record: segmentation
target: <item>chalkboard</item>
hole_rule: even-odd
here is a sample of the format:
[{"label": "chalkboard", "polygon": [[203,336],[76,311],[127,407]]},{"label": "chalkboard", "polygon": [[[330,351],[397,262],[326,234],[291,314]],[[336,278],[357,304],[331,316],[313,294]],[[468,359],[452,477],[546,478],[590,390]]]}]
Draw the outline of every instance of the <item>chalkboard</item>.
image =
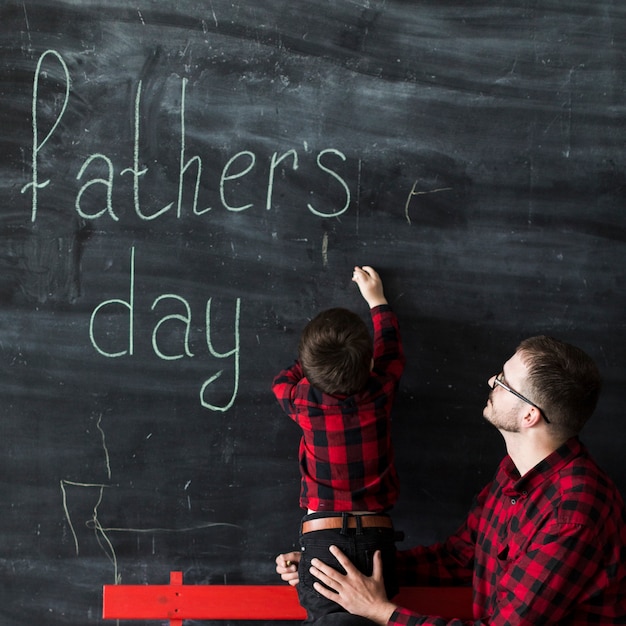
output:
[{"label": "chalkboard", "polygon": [[524,337],[545,332],[582,346],[598,360],[606,382],[600,406],[582,438],[625,493],[623,408],[626,373],[626,253],[624,91],[626,4],[609,1],[406,2],[391,0],[267,2],[241,1],[5,0],[0,10],[1,80],[0,422],[2,498],[0,622],[13,625],[100,625],[102,584],[167,583],[170,570],[182,570],[188,583],[275,583],[273,556],[295,545],[299,517],[298,429],[281,413],[270,391],[272,376],[293,359],[300,330],[322,307],[347,306],[367,317],[367,310],[350,278],[354,264],[370,264],[379,271],[400,322],[408,359],[393,420],[402,491],[394,516],[409,545],[441,539],[461,521],[475,492],[488,480],[505,450],[500,435],[481,418],[488,381]]}]

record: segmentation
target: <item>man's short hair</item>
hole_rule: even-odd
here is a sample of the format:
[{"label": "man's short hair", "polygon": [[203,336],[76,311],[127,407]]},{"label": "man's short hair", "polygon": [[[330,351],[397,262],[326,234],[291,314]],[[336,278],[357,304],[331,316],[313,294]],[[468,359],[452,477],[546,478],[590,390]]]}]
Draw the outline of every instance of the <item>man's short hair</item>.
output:
[{"label": "man's short hair", "polygon": [[577,435],[596,408],[602,384],[600,372],[594,360],[580,348],[547,336],[537,336],[526,339],[520,343],[517,350],[528,369],[528,394],[545,412],[554,428],[569,436]]},{"label": "man's short hair", "polygon": [[311,384],[326,393],[332,395],[351,395],[363,389],[369,377],[373,352],[373,343],[367,325],[355,312],[342,308],[333,308],[321,312],[307,324],[302,333],[299,344],[299,359],[305,375]]}]

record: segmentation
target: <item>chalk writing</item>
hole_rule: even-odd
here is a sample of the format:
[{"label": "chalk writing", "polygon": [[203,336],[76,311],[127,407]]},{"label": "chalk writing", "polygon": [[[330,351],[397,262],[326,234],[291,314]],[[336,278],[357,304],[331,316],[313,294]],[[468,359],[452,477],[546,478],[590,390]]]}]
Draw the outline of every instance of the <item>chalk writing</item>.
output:
[{"label": "chalk writing", "polygon": [[[113,567],[113,577],[115,584],[120,584],[123,579],[119,570],[117,554],[114,543],[109,535],[113,533],[148,534],[154,535],[158,533],[186,533],[201,530],[226,527],[240,529],[241,525],[225,522],[205,522],[191,526],[178,528],[164,527],[154,527],[138,528],[114,526],[104,528],[99,518],[99,510],[103,503],[105,490],[113,488],[120,488],[119,485],[102,483],[61,479],[60,484],[63,511],[72,539],[76,556],[80,556],[80,543],[74,520],[79,515],[71,512],[74,507],[70,503],[69,492],[74,491],[79,494],[73,499],[77,503],[83,502],[85,493],[95,489],[94,502],[90,516],[82,522],[88,529],[93,531],[97,544],[103,551]],[[96,427],[100,434],[103,447],[108,480],[111,479],[110,457],[107,445],[105,432],[102,426],[102,415],[98,415]],[[189,486],[192,480],[188,480],[183,488],[185,492]],[[187,496],[188,505],[191,509],[191,499]]]},{"label": "chalk writing", "polygon": [[444,191],[449,191],[453,189],[449,187],[441,188],[425,191],[416,191],[418,181],[416,180],[413,185],[411,191],[410,191],[405,204],[405,217],[408,223],[411,224],[411,219],[409,213],[409,207],[412,197],[415,196],[437,193]]},{"label": "chalk writing", "polygon": [[[39,57],[33,83],[32,112],[32,178],[21,190],[23,194],[31,189],[31,221],[36,222],[39,208],[39,190],[51,185],[52,179],[40,180],[40,163],[43,148],[52,138],[66,112],[71,95],[71,79],[68,67],[60,54],[53,50],[48,50]],[[186,146],[186,100],[188,79],[181,78],[180,140],[177,199],[154,209],[148,209],[141,203],[141,184],[150,170],[143,163],[140,152],[142,81],[138,81],[134,104],[133,145],[132,166],[120,169],[119,176],[131,175],[134,214],[141,220],[151,222],[175,209],[177,219],[184,217],[184,193],[186,177],[195,175],[192,181],[193,194],[190,214],[200,217],[213,209],[209,206],[199,207],[203,157],[199,155],[188,156]],[[76,193],[74,207],[77,214],[83,219],[92,221],[107,217],[118,223],[120,218],[113,201],[117,177],[115,164],[111,156],[95,151],[84,160],[76,175],[78,181],[85,181]],[[313,214],[322,218],[338,217],[349,209],[352,193],[344,177],[335,166],[346,161],[346,157],[340,150],[331,147],[322,149],[316,154],[314,168],[329,177],[328,186],[337,186],[344,199],[342,206],[321,208],[306,202],[306,208]],[[236,204],[226,197],[237,181],[253,173],[257,167],[257,154],[249,150],[242,150],[228,159],[221,171],[218,186],[220,204],[229,212],[239,212],[251,209],[255,205],[252,201]],[[39,83],[42,77],[47,75],[43,68],[44,62],[50,57],[61,66],[62,94],[55,94],[51,88],[46,95],[53,103],[44,108],[58,111],[50,129],[41,141],[40,136],[39,110],[47,104],[40,101]],[[265,209],[272,209],[278,168],[286,166],[295,172],[300,167],[298,151],[291,149],[283,153],[275,152],[269,156],[265,197]],[[61,107],[53,106],[61,97]],[[97,167],[98,175],[89,175]]]},{"label": "chalk writing", "polygon": [[[187,78],[181,78],[179,122],[178,182],[177,199],[149,208],[142,202],[142,188],[149,170],[142,159],[141,150],[143,80],[138,81],[133,104],[132,165],[119,169],[111,156],[98,151],[90,154],[82,161],[75,178],[80,184],[74,199],[74,209],[80,218],[87,221],[108,219],[116,223],[128,212],[117,211],[114,198],[120,197],[114,191],[121,177],[130,178],[132,185],[132,206],[136,217],[143,221],[152,221],[166,214],[174,214],[178,220],[187,215],[201,216],[211,211],[212,206],[201,206],[200,193],[203,165],[202,156],[187,151]],[[36,222],[40,210],[41,190],[54,184],[52,178],[41,177],[42,168],[52,166],[45,161],[44,149],[53,139],[59,125],[69,126],[69,120],[65,119],[72,94],[72,83],[69,69],[61,54],[53,49],[44,52],[39,58],[34,75],[32,95],[32,143],[31,180],[21,188],[22,195],[31,191],[31,222]],[[103,300],[92,311],[89,323],[89,340],[93,349],[106,359],[133,357],[135,349],[135,247],[131,248],[128,292],[124,296]],[[190,341],[192,311],[188,300],[180,294],[162,293],[152,300],[151,311],[167,311],[153,326],[151,345],[154,355],[163,362],[194,358]],[[210,388],[225,372],[221,368],[202,383],[199,393],[201,407],[214,411],[226,411],[233,406],[238,393],[240,368],[240,342],[239,331],[241,298],[235,299],[234,348],[222,352],[215,349],[211,334],[211,298],[208,298],[205,311],[206,343],[210,355],[218,360],[232,359],[233,383],[230,399],[219,403],[209,397]],[[238,185],[242,179],[259,171],[259,158],[255,152],[243,149],[227,159],[219,175],[219,204],[229,212],[241,212],[255,207],[253,200],[235,201]],[[346,157],[340,150],[331,147],[318,150],[313,165],[318,175],[328,176],[327,187],[335,186],[341,199],[338,206],[321,208],[309,202],[305,204],[307,211],[321,218],[337,217],[348,211],[352,196],[351,190],[337,167],[346,162]],[[271,211],[276,186],[286,176],[285,172],[298,170],[303,159],[296,149],[270,153],[265,170],[267,176],[264,198],[264,208]],[[182,340],[178,347],[166,346],[161,337],[176,324],[182,327]],[[116,320],[117,325],[112,334],[103,332],[100,322],[103,318]],[[52,120],[45,135],[39,117],[44,110]],[[323,266],[328,264],[328,238],[326,234],[322,243]],[[42,97],[39,83],[44,79],[51,84]],[[310,151],[305,140],[303,153],[309,159]],[[185,191],[192,194],[185,206]],[[221,328],[217,335],[224,336]]]},{"label": "chalk writing", "polygon": [[[53,50],[48,50],[42,54],[38,61],[35,73],[33,88],[32,109],[33,148],[32,151],[32,181],[23,186],[20,192],[24,193],[30,188],[32,188],[32,204],[31,218],[34,223],[36,218],[38,203],[38,189],[46,187],[50,183],[49,179],[40,183],[38,175],[38,156],[40,151],[54,133],[62,118],[66,109],[69,100],[70,88],[70,77],[68,68],[60,54]],[[37,115],[38,104],[39,82],[42,71],[42,66],[45,59],[50,55],[54,56],[58,61],[63,71],[65,90],[62,107],[55,121],[45,137],[43,141],[39,142],[38,114]]]},{"label": "chalk writing", "polygon": [[[89,339],[92,346],[100,355],[107,358],[133,357],[135,348],[135,247],[130,250],[130,265],[128,298],[115,298],[104,300],[93,309],[89,324]],[[152,349],[158,359],[169,361],[195,357],[190,347],[190,336],[192,320],[191,306],[185,298],[177,294],[164,293],[156,297],[151,306],[152,311],[166,303],[181,309],[184,313],[176,312],[165,315],[155,324],[152,334]],[[215,404],[206,399],[208,387],[223,374],[223,369],[209,377],[202,385],[200,393],[201,406],[214,411],[226,411],[233,406],[238,390],[240,367],[240,322],[241,298],[236,298],[234,326],[234,348],[225,352],[216,351],[212,338],[211,321],[211,308],[212,298],[208,298],[205,309],[206,343],[209,353],[218,360],[233,358],[234,375],[233,390],[230,400],[224,405]],[[119,312],[120,308],[124,314],[124,328],[119,328],[118,339],[120,343],[117,350],[103,348],[97,328],[97,321],[109,309]],[[179,353],[167,353],[159,341],[159,332],[164,324],[179,323],[183,325],[183,338]],[[221,329],[217,334],[222,338],[225,334]]]},{"label": "chalk writing", "polygon": [[106,438],[105,433],[101,425],[102,415],[100,414],[97,421],[96,426],[101,436],[102,446],[104,451],[106,467],[107,471],[107,476],[110,481],[111,478],[111,470],[109,453],[108,448],[106,444]]},{"label": "chalk writing", "polygon": [[220,353],[213,347],[213,343],[211,339],[211,323],[210,321],[211,299],[207,300],[206,311],[206,339],[207,345],[212,356],[220,359],[234,356],[234,379],[233,392],[230,400],[226,405],[222,406],[215,405],[209,402],[205,398],[205,393],[207,388],[223,373],[222,369],[206,381],[202,386],[200,393],[201,403],[203,407],[213,410],[223,412],[231,408],[234,402],[238,391],[240,364],[239,352],[240,348],[240,340],[239,333],[240,309],[241,299],[237,298],[236,303],[235,324],[234,328],[235,344],[235,348],[228,352]]},{"label": "chalk writing", "polygon": [[[71,481],[63,479],[59,481],[62,494],[62,500],[64,512],[71,532],[75,548],[76,555],[79,555],[79,543],[78,538],[69,509],[67,495],[67,487],[71,486],[83,488],[98,489],[98,497],[96,503],[93,508],[93,517],[92,515],[93,529],[99,530],[99,523],[97,522],[98,512],[98,508],[102,500],[103,490],[109,485],[98,483],[91,483]],[[110,543],[104,534],[102,537],[110,547]]]}]

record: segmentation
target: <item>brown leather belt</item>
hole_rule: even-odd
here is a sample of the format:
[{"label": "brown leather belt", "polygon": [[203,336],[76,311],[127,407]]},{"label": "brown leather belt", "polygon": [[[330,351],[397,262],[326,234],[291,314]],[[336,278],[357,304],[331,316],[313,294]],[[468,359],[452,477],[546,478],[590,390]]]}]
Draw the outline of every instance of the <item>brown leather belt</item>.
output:
[{"label": "brown leather belt", "polygon": [[[357,528],[357,516],[360,520],[361,528],[370,528],[374,527],[385,528],[394,528],[390,517],[383,515],[371,515],[361,515],[348,517],[347,522],[347,527],[352,529]],[[332,516],[312,519],[302,522],[302,534],[322,530],[342,528],[344,524],[342,516]]]}]

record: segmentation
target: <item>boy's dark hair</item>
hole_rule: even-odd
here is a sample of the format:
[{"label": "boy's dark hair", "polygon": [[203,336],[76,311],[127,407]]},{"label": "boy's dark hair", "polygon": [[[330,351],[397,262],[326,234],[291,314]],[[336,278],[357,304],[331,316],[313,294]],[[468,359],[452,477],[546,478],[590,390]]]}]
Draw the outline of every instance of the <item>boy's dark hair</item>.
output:
[{"label": "boy's dark hair", "polygon": [[545,412],[554,428],[569,436],[577,435],[594,411],[598,400],[602,384],[600,372],[592,358],[579,348],[548,336],[535,336],[522,341],[518,347],[518,352],[528,368],[529,394]]},{"label": "boy's dark hair", "polygon": [[311,384],[326,393],[332,395],[349,395],[357,392],[364,388],[370,373],[373,354],[373,343],[367,325],[356,313],[343,308],[334,308],[321,312],[307,324],[302,333],[299,344],[299,359],[305,375]]}]

